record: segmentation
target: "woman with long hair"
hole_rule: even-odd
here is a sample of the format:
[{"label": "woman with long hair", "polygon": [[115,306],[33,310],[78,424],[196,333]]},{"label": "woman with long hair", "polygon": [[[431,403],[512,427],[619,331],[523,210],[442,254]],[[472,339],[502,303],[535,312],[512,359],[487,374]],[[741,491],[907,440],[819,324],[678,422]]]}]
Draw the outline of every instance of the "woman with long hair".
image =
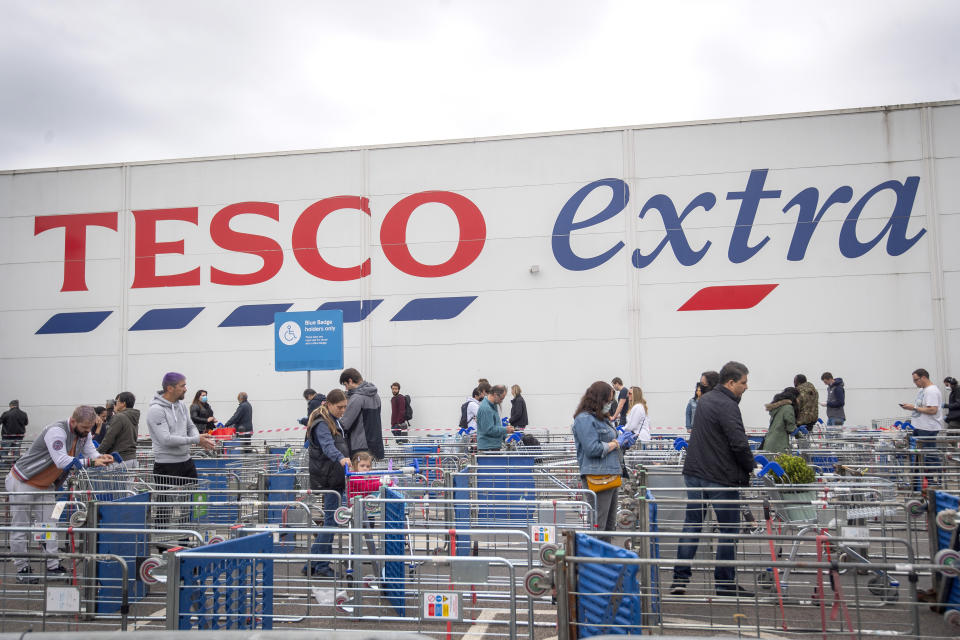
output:
[{"label": "woman with long hair", "polygon": [[698,382],[692,397],[688,402],[685,412],[685,426],[688,431],[692,430],[696,409],[700,398],[702,394],[702,385]]},{"label": "woman with long hair", "polygon": [[[346,410],[347,400],[343,390],[333,389],[327,395],[325,403],[313,411],[308,418],[307,439],[308,447],[310,490],[323,492],[324,529],[334,529],[337,525],[333,515],[342,502],[345,489],[345,468],[350,466],[349,449],[340,420]],[[303,567],[301,574],[317,577],[333,577],[335,574],[328,561],[313,561],[309,567]],[[333,532],[320,532],[311,548],[311,554],[330,554],[332,549]]]},{"label": "woman with long hair", "polygon": [[509,422],[515,429],[520,430],[524,429],[529,423],[525,401],[522,395],[521,387],[515,383],[511,388],[513,398],[511,402],[511,408]]},{"label": "woman with long hair", "polygon": [[647,414],[647,405],[641,388],[636,386],[630,387],[629,402],[629,409],[625,429],[637,434],[637,439],[642,442],[647,442],[651,440],[651,435],[649,427],[649,420]]},{"label": "woman with long hair", "polygon": [[[588,476],[615,476],[619,477],[621,473],[621,463],[620,448],[629,448],[636,436],[631,432],[625,432],[618,437],[617,433],[610,423],[607,408],[613,397],[613,389],[607,382],[597,381],[590,385],[582,397],[574,414],[573,432],[574,436],[579,470],[585,487],[589,485]],[[597,525],[600,530],[611,531],[615,529],[617,496],[619,483],[615,487],[599,490],[595,489],[597,498]]]},{"label": "woman with long hair", "polygon": [[199,433],[206,433],[216,421],[212,410],[207,400],[208,396],[206,390],[201,389],[196,392],[193,401],[190,406],[190,418],[197,428]]}]

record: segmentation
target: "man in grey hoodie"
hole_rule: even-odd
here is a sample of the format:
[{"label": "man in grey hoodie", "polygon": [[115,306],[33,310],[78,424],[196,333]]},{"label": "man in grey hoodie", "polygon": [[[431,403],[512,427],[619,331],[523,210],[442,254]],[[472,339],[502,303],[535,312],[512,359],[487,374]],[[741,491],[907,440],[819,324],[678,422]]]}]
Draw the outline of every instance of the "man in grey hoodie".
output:
[{"label": "man in grey hoodie", "polygon": [[[200,434],[190,417],[189,409],[183,399],[186,393],[186,379],[184,375],[176,372],[169,372],[164,375],[162,382],[162,391],[155,394],[146,414],[147,425],[151,437],[154,459],[153,474],[161,478],[157,482],[171,488],[191,484],[197,480],[197,471],[190,454],[191,445],[198,444],[207,450],[214,450],[216,440],[209,434]],[[163,523],[169,519],[170,513],[160,509],[158,520]],[[166,496],[160,495],[161,501]]]},{"label": "man in grey hoodie", "polygon": [[381,403],[376,386],[372,383],[364,381],[359,371],[353,368],[343,370],[339,383],[345,387],[348,403],[346,410],[340,422],[347,435],[351,456],[358,451],[369,451],[374,458],[381,460],[384,456],[381,417]]}]

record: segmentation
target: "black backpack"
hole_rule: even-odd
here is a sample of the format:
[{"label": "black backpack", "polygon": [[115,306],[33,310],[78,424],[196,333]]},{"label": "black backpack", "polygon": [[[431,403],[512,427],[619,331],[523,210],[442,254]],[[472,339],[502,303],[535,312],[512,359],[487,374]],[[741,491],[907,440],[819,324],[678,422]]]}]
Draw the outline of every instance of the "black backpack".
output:
[{"label": "black backpack", "polygon": [[461,429],[465,429],[468,425],[467,418],[467,409],[470,401],[468,400],[461,405],[461,416],[459,426]]},{"label": "black backpack", "polygon": [[413,416],[413,412],[410,395],[405,395],[405,406],[404,421],[411,421]]}]

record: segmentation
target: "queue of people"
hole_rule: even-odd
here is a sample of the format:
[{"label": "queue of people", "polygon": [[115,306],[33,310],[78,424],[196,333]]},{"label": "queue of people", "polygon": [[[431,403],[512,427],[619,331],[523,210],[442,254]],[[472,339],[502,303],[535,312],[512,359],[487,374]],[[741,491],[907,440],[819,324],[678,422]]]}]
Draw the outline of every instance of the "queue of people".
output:
[{"label": "queue of people", "polygon": [[[755,464],[738,406],[748,386],[748,368],[731,360],[719,372],[703,371],[687,409],[690,437],[682,474],[688,497],[683,532],[691,535],[680,540],[671,593],[682,595],[691,576],[689,561],[695,556],[706,503],[713,506],[721,534],[739,531],[739,489],[748,484]],[[24,455],[18,455],[5,480],[14,527],[52,521],[52,499],[49,492],[61,484],[72,467],[99,467],[122,463],[135,468],[141,413],[131,392],[123,391],[105,407],[78,406],[69,418],[46,426]],[[323,493],[323,527],[334,527],[334,512],[345,500],[347,470],[366,470],[385,455],[376,386],[351,367],[340,374],[341,387],[324,395],[308,388],[303,395],[308,404],[304,445],[308,449],[310,488]],[[596,492],[598,529],[613,532],[620,482],[625,473],[623,453],[637,442],[651,440],[649,408],[641,386],[626,386],[619,377],[610,382],[596,381],[585,391],[574,412],[572,430],[582,485]],[[216,441],[208,432],[216,420],[205,390],[197,390],[189,407],[186,403],[187,381],[183,374],[168,371],[145,413],[153,457],[152,471],[161,488],[183,487],[195,483],[198,477],[190,447],[214,450]],[[829,422],[842,423],[845,399],[842,379],[826,372],[820,377],[828,392],[823,404],[815,387],[800,373],[765,405],[770,421],[762,449],[772,452],[789,451],[791,436],[798,436],[818,422],[818,406],[827,406]],[[501,450],[505,438],[529,425],[526,406],[519,385],[512,385],[511,415],[505,421],[500,414],[507,387],[481,379],[461,408],[461,426],[476,426],[478,451],[488,453]],[[960,390],[954,377],[945,378],[946,400],[925,369],[914,369],[911,379],[918,390],[914,402],[899,405],[910,413],[919,439],[935,437],[944,426],[960,428]],[[11,454],[29,420],[15,399],[1,417],[4,452]],[[395,382],[391,386],[391,430],[399,443],[410,418],[410,399]],[[715,580],[718,595],[750,596],[738,585],[732,567],[716,567]],[[239,393],[237,409],[227,424],[244,425],[240,433],[252,433],[252,410],[246,393]],[[18,583],[35,583],[38,578],[25,557],[15,557]],[[733,538],[717,543],[717,560],[734,559],[737,545]],[[317,562],[303,568],[304,575],[326,577],[334,575],[329,563]],[[333,535],[320,531],[311,552],[329,554]],[[10,538],[13,555],[26,553],[26,534],[12,533]],[[55,557],[47,560],[47,576],[64,573]],[[55,535],[47,539],[47,550],[53,553],[57,547]]]}]

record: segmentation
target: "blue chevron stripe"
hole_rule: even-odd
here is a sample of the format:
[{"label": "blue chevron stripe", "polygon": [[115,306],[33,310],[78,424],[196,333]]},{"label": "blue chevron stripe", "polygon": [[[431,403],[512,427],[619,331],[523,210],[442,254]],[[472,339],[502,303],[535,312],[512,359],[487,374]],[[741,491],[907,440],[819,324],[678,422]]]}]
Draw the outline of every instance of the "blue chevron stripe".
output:
[{"label": "blue chevron stripe", "polygon": [[35,334],[55,334],[86,333],[95,329],[113,312],[109,311],[94,311],[87,312],[58,313],[48,319],[44,325]]},{"label": "blue chevron stripe", "polygon": [[[407,303],[391,318],[392,322],[450,319],[459,316],[478,296],[457,296],[459,297],[417,298]],[[129,331],[172,330],[183,329],[193,321],[205,307],[185,307],[181,308],[161,308],[148,310],[130,327]],[[89,332],[99,327],[112,311],[57,313],[48,319],[35,334],[64,334]],[[273,322],[275,313],[287,311],[293,303],[242,305],[233,310],[218,326],[224,327],[270,326]],[[383,299],[337,301],[324,303],[316,310],[342,310],[345,324],[363,321],[382,303]]]},{"label": "blue chevron stripe", "polygon": [[274,313],[287,311],[292,305],[292,303],[282,303],[280,304],[244,305],[237,308],[225,319],[217,326],[224,327],[266,326],[274,323]]},{"label": "blue chevron stripe", "polygon": [[431,320],[441,320],[454,318],[464,311],[478,296],[465,296],[463,297],[424,298],[415,299],[406,304],[391,320],[395,322],[406,321]]},{"label": "blue chevron stripe", "polygon": [[187,308],[164,308],[147,310],[128,331],[137,331],[181,329],[186,327],[205,307],[189,307]]},{"label": "blue chevron stripe", "polygon": [[318,307],[317,311],[332,310],[341,310],[343,313],[343,323],[349,323],[358,322],[363,320],[377,307],[384,301],[381,299],[371,299],[373,300],[328,302]]}]

